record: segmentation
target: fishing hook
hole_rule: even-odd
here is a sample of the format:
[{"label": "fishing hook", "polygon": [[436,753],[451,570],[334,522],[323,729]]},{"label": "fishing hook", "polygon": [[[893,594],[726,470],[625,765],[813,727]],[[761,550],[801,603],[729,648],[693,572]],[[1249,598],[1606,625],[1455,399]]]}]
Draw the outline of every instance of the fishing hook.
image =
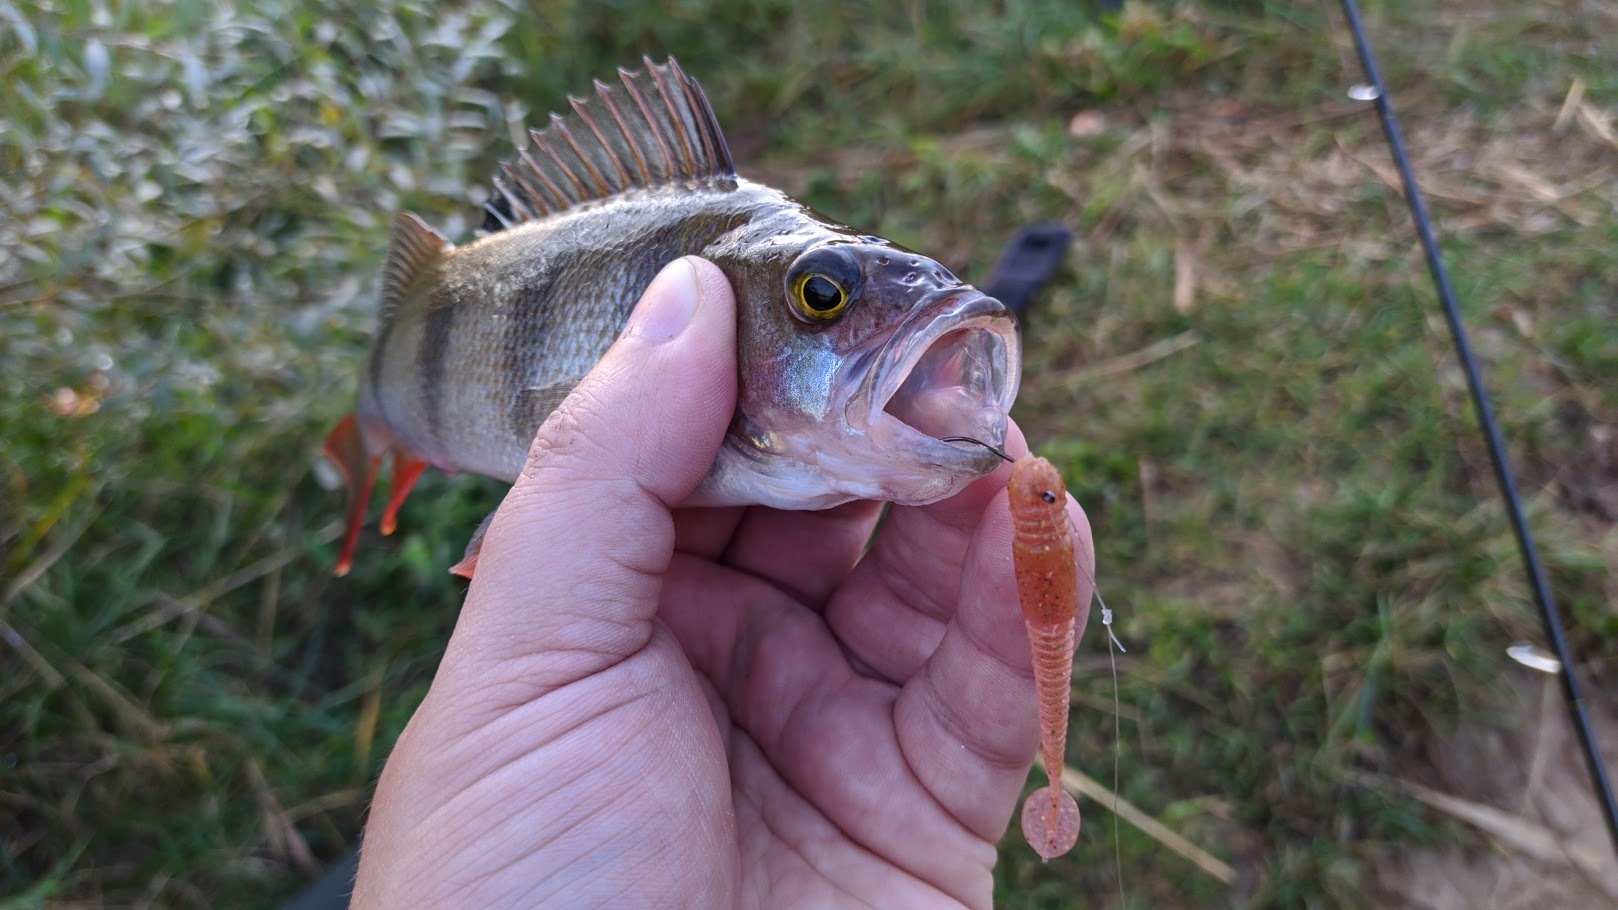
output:
[{"label": "fishing hook", "polygon": [[952,436],[948,437],[942,437],[939,441],[948,442],[966,442],[975,444],[984,447],[998,456],[1008,463],[1015,463],[1016,459],[1014,459],[998,448],[990,444],[972,437],[964,436]]}]

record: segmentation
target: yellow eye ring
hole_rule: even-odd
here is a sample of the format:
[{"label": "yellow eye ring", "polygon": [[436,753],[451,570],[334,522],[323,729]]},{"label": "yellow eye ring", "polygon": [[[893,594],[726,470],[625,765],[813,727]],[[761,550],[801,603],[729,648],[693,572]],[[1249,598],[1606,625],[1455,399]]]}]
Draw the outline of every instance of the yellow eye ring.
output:
[{"label": "yellow eye ring", "polygon": [[848,305],[849,296],[843,286],[828,276],[818,273],[807,273],[798,277],[791,285],[792,303],[800,315],[812,321],[830,321],[841,315]]}]

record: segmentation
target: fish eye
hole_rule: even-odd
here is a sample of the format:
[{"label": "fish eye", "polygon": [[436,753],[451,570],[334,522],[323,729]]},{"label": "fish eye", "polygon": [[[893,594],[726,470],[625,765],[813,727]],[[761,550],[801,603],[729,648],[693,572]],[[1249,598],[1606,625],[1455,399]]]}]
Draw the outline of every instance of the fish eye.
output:
[{"label": "fish eye", "polygon": [[1057,502],[1057,498],[1053,491],[1046,490],[1041,492],[1040,496],[1047,504],[1054,504]]},{"label": "fish eye", "polygon": [[787,296],[795,315],[809,323],[828,323],[842,316],[857,296],[861,277],[860,265],[848,251],[835,247],[824,247],[806,252],[789,270],[786,283]]},{"label": "fish eye", "polygon": [[846,306],[848,297],[842,286],[829,277],[821,274],[808,274],[800,278],[794,285],[794,302],[799,305],[800,312],[812,319],[827,320],[837,317]]}]

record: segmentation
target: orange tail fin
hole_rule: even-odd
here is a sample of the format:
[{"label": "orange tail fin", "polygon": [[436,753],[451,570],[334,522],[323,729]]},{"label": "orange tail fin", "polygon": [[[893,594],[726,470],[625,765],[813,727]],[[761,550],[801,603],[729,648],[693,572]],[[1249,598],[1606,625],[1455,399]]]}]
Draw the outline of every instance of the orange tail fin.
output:
[{"label": "orange tail fin", "polygon": [[350,414],[337,425],[328,436],[324,448],[325,454],[343,474],[349,491],[349,508],[343,541],[335,572],[338,577],[346,575],[350,568],[372,489],[377,478],[381,453],[373,454],[367,452],[354,415]]}]

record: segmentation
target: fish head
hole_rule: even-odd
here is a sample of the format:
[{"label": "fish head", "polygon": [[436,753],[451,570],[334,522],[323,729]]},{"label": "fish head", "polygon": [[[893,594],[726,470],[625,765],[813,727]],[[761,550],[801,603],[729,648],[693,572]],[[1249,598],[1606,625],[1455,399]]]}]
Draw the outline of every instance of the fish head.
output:
[{"label": "fish head", "polygon": [[859,498],[918,505],[947,498],[997,466],[1000,457],[979,445],[943,441],[943,437],[966,436],[1003,447],[1020,377],[1020,344],[1013,315],[999,302],[959,279],[938,262],[874,237],[835,236],[778,249],[738,279],[740,376],[738,410],[711,482],[737,499],[788,508],[822,508]]}]

